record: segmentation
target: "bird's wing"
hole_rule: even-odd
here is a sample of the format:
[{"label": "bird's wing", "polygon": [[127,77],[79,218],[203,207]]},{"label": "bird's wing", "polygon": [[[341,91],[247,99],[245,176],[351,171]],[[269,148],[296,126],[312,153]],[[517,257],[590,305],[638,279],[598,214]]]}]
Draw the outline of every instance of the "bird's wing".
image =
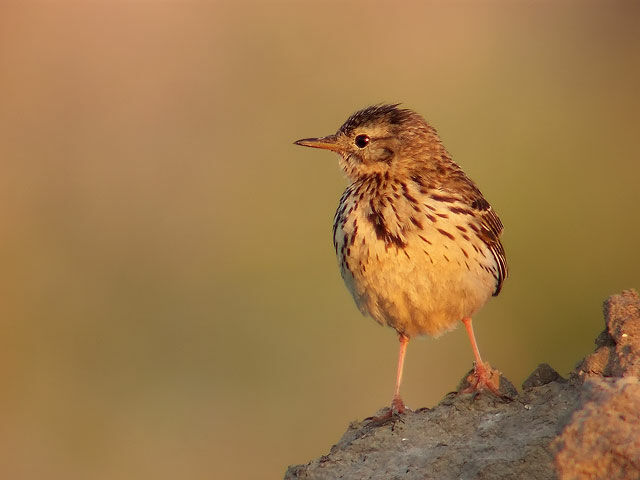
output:
[{"label": "bird's wing", "polygon": [[467,177],[459,167],[453,170],[448,178],[451,183],[443,185],[442,189],[452,194],[457,194],[463,197],[459,200],[472,210],[477,221],[475,232],[493,254],[497,266],[496,279],[496,287],[493,294],[495,296],[499,294],[503,283],[508,274],[508,270],[505,252],[500,240],[500,236],[503,230],[503,225],[500,219],[489,203],[483,196],[481,192],[472,180]]},{"label": "bird's wing", "polygon": [[505,252],[499,237],[503,230],[503,225],[500,219],[491,206],[478,191],[478,196],[471,201],[471,207],[476,213],[479,220],[479,225],[480,231],[478,235],[481,240],[485,243],[495,258],[498,269],[497,283],[496,288],[493,294],[495,296],[499,294],[503,283],[508,274],[507,262]]}]

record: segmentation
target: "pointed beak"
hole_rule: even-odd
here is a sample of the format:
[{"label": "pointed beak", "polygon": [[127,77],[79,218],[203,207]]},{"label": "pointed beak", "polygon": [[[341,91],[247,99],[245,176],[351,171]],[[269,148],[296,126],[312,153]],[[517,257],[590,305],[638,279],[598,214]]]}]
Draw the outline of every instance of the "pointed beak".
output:
[{"label": "pointed beak", "polygon": [[317,138],[310,138],[298,140],[294,142],[294,144],[302,146],[331,150],[337,152],[341,149],[337,142],[337,135],[330,135],[325,137]]}]

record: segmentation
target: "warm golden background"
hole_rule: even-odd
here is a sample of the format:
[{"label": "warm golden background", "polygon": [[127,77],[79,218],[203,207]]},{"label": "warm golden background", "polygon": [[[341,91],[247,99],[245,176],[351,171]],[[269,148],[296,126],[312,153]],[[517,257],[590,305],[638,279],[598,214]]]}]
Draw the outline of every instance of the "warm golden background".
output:
[{"label": "warm golden background", "polygon": [[[282,477],[286,466],[326,453],[352,419],[367,417],[391,400],[397,345],[394,333],[360,317],[339,276],[330,239],[332,215],[345,183],[333,154],[294,147],[294,139],[332,133],[351,112],[371,103],[400,101],[422,113],[437,127],[452,155],[478,183],[503,218],[511,275],[501,295],[477,315],[477,335],[484,355],[518,385],[539,362],[548,361],[565,375],[591,347],[601,327],[601,300],[624,287],[638,286],[640,231],[640,9],[621,3],[447,3],[315,2],[311,3],[115,2],[3,2],[0,8],[0,293],[0,477],[10,479],[237,479]],[[472,352],[461,329],[438,340],[424,339],[410,344],[403,392],[410,407],[433,406],[472,365]]]}]

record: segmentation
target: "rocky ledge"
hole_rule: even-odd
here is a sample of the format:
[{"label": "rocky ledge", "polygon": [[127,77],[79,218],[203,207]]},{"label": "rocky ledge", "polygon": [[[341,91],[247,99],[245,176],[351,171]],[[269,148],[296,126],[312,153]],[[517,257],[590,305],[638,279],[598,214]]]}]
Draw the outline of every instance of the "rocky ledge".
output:
[{"label": "rocky ledge", "polygon": [[563,378],[547,364],[540,364],[523,384],[521,394],[517,392],[506,379],[500,378],[500,388],[513,399],[508,402],[487,394],[477,396],[449,394],[436,407],[408,413],[381,425],[369,419],[352,423],[339,441],[327,454],[304,465],[289,466],[284,480],[303,479],[484,479],[557,479],[640,479],[640,299],[637,292],[629,290],[609,298],[604,304],[605,329],[596,339],[596,351],[581,361],[567,379]]}]

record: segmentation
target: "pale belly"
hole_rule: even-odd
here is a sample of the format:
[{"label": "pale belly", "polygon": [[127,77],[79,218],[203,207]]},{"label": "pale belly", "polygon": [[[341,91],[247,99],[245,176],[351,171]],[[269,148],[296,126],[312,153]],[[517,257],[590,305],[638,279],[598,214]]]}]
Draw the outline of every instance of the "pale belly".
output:
[{"label": "pale belly", "polygon": [[[363,223],[354,241],[344,250],[338,249],[338,258],[343,278],[361,311],[382,324],[391,326],[399,332],[409,336],[428,334],[436,336],[456,327],[463,318],[473,316],[490,298],[496,287],[495,260],[486,246],[477,238],[472,239],[473,244],[464,242],[453,224],[441,220],[437,226],[426,225],[419,231],[405,234],[405,247],[387,244],[375,237],[375,232]],[[346,264],[340,259],[349,249]],[[443,235],[437,228],[445,230],[449,235]]]}]

